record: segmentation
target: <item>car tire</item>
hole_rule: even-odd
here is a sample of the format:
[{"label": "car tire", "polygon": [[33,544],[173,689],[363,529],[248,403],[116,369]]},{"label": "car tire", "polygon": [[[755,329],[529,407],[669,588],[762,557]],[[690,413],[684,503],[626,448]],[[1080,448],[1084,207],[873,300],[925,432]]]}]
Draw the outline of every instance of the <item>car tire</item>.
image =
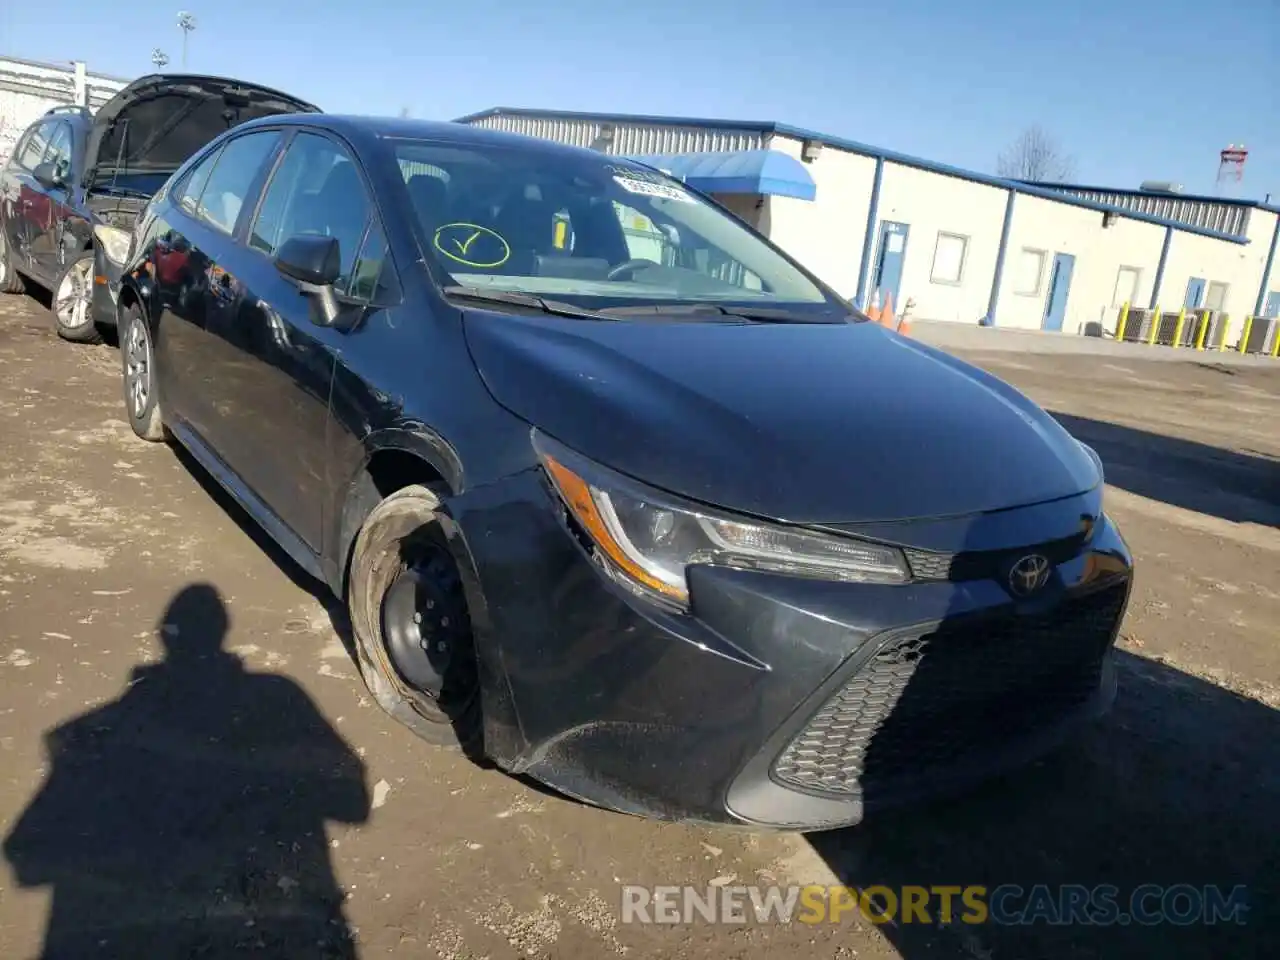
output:
[{"label": "car tire", "polygon": [[103,342],[103,337],[94,320],[92,303],[94,276],[94,253],[91,249],[79,253],[69,262],[53,288],[51,311],[59,336],[68,341],[85,344],[95,344]]},{"label": "car tire", "polygon": [[461,579],[437,516],[441,500],[425,485],[411,485],[386,497],[371,511],[358,534],[352,554],[347,599],[359,668],[366,687],[380,706],[424,740],[437,745],[462,749],[473,756],[480,751],[482,727],[477,660]]},{"label": "car tire", "polygon": [[24,282],[14,267],[12,262],[6,228],[3,223],[0,223],[0,293],[7,294],[21,294],[25,288]]},{"label": "car tire", "polygon": [[166,439],[155,375],[154,353],[150,330],[137,305],[133,304],[124,310],[120,332],[120,353],[122,365],[123,398],[132,428],[136,435],[145,440],[156,442]]}]

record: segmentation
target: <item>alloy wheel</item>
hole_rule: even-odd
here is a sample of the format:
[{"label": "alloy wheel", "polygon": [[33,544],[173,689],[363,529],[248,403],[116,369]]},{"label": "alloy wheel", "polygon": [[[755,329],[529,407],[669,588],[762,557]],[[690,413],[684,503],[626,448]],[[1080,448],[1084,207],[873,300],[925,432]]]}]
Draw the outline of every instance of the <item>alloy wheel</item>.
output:
[{"label": "alloy wheel", "polygon": [[85,325],[90,318],[93,272],[93,261],[88,258],[84,258],[71,266],[60,283],[55,300],[55,312],[61,325],[67,329],[77,329]]},{"label": "alloy wheel", "polygon": [[132,413],[135,419],[140,419],[145,415],[152,388],[151,381],[151,346],[145,324],[141,319],[135,319],[130,325],[125,345],[126,357],[126,389]]},{"label": "alloy wheel", "polygon": [[7,242],[4,229],[0,226],[0,287],[3,287],[8,278]]}]

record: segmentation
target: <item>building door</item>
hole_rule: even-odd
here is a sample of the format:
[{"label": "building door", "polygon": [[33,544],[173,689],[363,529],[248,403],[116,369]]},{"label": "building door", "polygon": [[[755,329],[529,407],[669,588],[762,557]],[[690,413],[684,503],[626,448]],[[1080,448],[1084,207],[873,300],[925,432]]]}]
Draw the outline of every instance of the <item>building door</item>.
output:
[{"label": "building door", "polygon": [[1263,315],[1270,318],[1280,317],[1280,291],[1271,291],[1268,296],[1264,308]]},{"label": "building door", "polygon": [[1191,277],[1188,281],[1184,303],[1184,307],[1188,309],[1199,309],[1202,305],[1205,291],[1206,283],[1205,279],[1197,277]]},{"label": "building door", "polygon": [[880,292],[882,305],[888,295],[892,295],[896,310],[900,304],[900,287],[909,229],[909,225],[904,223],[885,221],[881,226],[879,250],[870,293],[868,297],[868,303],[874,303],[876,290]]},{"label": "building door", "polygon": [[1063,326],[1075,259],[1073,255],[1057,252],[1054,257],[1042,328],[1048,331],[1060,331]]}]

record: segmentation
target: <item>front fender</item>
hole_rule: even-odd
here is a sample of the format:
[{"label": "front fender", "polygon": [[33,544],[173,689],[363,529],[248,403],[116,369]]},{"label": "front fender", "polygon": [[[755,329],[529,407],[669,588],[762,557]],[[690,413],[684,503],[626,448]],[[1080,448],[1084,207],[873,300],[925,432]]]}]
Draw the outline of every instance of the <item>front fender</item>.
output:
[{"label": "front fender", "polygon": [[326,515],[332,518],[324,560],[327,581],[338,597],[345,597],[347,569],[355,539],[365,519],[382,498],[368,475],[368,466],[379,451],[394,450],[408,453],[420,459],[442,478],[447,490],[442,493],[447,497],[464,490],[465,477],[460,458],[452,445],[437,433],[418,421],[403,421],[392,426],[373,431],[362,440],[359,462],[348,468],[335,487],[333,501]]},{"label": "front fender", "polygon": [[463,583],[481,676],[485,751],[499,762],[518,755],[525,746],[509,683],[493,633],[486,600],[472,552],[458,522],[456,505],[469,503],[462,466],[455,449],[442,437],[419,422],[405,422],[372,433],[365,439],[363,459],[340,490],[339,499],[330,515],[337,518],[323,565],[328,583],[338,597],[345,599],[349,563],[360,528],[382,497],[366,468],[379,451],[396,450],[415,455],[443,478],[442,505],[439,518]]}]

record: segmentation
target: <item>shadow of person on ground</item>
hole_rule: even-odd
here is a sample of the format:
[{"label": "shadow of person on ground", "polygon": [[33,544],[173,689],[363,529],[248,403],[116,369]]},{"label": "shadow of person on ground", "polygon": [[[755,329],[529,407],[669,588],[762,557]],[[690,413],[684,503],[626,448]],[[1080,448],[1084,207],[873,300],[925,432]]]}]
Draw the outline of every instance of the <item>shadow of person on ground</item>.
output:
[{"label": "shadow of person on ground", "polygon": [[[1002,884],[1012,888],[1002,906],[1017,923],[968,923],[958,894],[950,924],[941,922],[938,899],[930,900],[928,921],[886,924],[880,927],[904,960],[1024,957],[1087,958],[1138,957],[1280,957],[1280,829],[1280,711],[1158,662],[1118,651],[1119,694],[1113,712],[1073,746],[963,796],[871,816],[856,828],[809,835],[810,843],[843,882],[863,889],[882,884],[901,894],[903,886],[982,885],[990,906]],[[1115,887],[1115,912],[1094,915],[1109,922],[1056,924],[1064,885]],[[1216,886],[1225,899],[1241,884],[1247,909],[1216,923],[1206,922],[1207,886]],[[1031,913],[1035,885],[1047,886],[1048,912]],[[1135,905],[1131,899],[1147,883],[1161,888]],[[1162,899],[1175,885],[1187,885],[1180,899]],[[1156,924],[1138,922],[1155,911]]]},{"label": "shadow of person on ground", "polygon": [[196,583],[175,594],[158,627],[165,654],[162,662],[134,669],[126,691],[117,699],[45,733],[50,768],[44,783],[3,843],[20,886],[53,888],[42,959],[102,957],[157,960],[236,956],[355,958],[356,950],[343,911],[343,897],[329,861],[325,822],[364,823],[371,809],[361,760],[329,725],[301,687],[281,675],[248,672],[238,658],[221,649],[230,621],[216,588]]},{"label": "shadow of person on ground", "polygon": [[1211,445],[1057,411],[1049,412],[1074,437],[1094,448],[1104,461],[1107,483],[1153,500],[1235,522],[1249,522],[1280,527],[1280,460],[1262,454],[1236,452]]}]

